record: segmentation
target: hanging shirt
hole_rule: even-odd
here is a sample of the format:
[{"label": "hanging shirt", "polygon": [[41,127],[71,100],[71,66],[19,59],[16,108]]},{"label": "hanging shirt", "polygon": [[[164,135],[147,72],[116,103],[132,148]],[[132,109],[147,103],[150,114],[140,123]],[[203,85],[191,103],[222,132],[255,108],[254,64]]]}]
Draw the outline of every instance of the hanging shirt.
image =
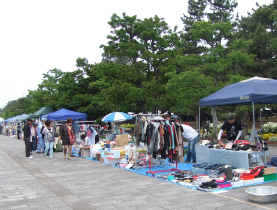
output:
[{"label": "hanging shirt", "polygon": [[[87,135],[87,137],[89,137],[88,141],[88,145],[95,144],[95,137],[98,133],[96,131],[93,127],[88,127]],[[90,137],[88,134],[88,133],[90,133]]]}]

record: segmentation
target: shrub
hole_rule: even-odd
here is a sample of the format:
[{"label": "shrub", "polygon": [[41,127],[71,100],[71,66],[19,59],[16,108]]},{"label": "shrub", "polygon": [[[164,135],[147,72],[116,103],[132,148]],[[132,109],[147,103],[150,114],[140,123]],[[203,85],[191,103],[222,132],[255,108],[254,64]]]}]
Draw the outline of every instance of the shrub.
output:
[{"label": "shrub", "polygon": [[262,133],[277,133],[277,123],[269,122],[263,125],[262,126]]},{"label": "shrub", "polygon": [[269,137],[268,141],[273,142],[277,142],[277,135],[276,135]]}]

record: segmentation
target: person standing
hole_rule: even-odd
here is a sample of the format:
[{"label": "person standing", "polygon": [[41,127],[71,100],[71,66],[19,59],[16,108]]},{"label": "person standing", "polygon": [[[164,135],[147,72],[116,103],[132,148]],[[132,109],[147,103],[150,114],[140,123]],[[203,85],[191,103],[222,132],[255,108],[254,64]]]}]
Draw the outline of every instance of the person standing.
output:
[{"label": "person standing", "polygon": [[20,139],[20,131],[21,133],[20,123],[17,123],[17,138]]},{"label": "person standing", "polygon": [[68,118],[65,125],[63,125],[60,127],[59,140],[63,140],[62,141],[64,148],[64,159],[66,159],[67,148],[68,150],[68,159],[71,160],[72,148],[73,143],[74,145],[74,141],[76,145],[76,143],[74,135],[74,131],[72,126],[72,122],[73,122],[72,118]]},{"label": "person standing", "polygon": [[233,143],[234,140],[238,140],[242,132],[242,127],[241,123],[237,120],[235,120],[235,114],[230,112],[227,115],[227,120],[222,126],[219,132],[218,137],[219,144],[222,144],[221,138],[224,130],[227,130],[227,143],[229,142]]},{"label": "person standing", "polygon": [[34,122],[32,127],[31,130],[32,141],[31,144],[31,151],[36,151],[37,149],[37,139],[38,141],[37,128],[38,124],[35,122]]},{"label": "person standing", "polygon": [[44,153],[45,157],[47,157],[48,149],[49,151],[49,155],[51,159],[53,156],[53,144],[55,139],[54,138],[54,130],[52,126],[52,122],[50,120],[46,120],[45,122],[45,126],[43,128],[41,133],[44,135],[45,150]]},{"label": "person standing", "polygon": [[45,147],[44,143],[43,136],[41,133],[42,129],[45,125],[45,120],[46,120],[45,118],[41,118],[41,122],[38,124],[37,129],[38,139],[39,143],[38,144],[37,153],[41,153],[41,149],[42,151],[43,154],[44,152],[44,145]]},{"label": "person standing", "polygon": [[34,158],[30,155],[31,149],[31,128],[32,122],[31,118],[28,118],[27,121],[27,123],[25,123],[23,131],[24,135],[25,147],[26,154],[26,158]]},{"label": "person standing", "polygon": [[181,124],[182,128],[183,126],[183,131],[182,135],[184,138],[189,140],[187,147],[187,158],[185,162],[186,163],[190,163],[192,157],[192,163],[196,163],[196,155],[195,146],[197,143],[199,139],[199,134],[190,126],[185,124]]}]

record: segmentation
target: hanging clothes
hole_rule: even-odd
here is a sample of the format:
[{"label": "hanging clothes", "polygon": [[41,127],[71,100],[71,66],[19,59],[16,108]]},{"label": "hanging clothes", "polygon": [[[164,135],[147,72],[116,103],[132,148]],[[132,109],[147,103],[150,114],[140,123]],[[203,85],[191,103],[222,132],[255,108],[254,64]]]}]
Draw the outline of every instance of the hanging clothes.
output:
[{"label": "hanging clothes", "polygon": [[134,131],[134,135],[137,140],[137,145],[139,145],[139,143],[141,140],[141,136],[143,127],[141,126],[140,119],[138,119],[135,124]]},{"label": "hanging clothes", "polygon": [[159,149],[159,134],[158,130],[159,126],[159,123],[154,122],[150,122],[147,126],[146,133],[148,150],[148,154],[153,154],[153,152],[157,152]]},{"label": "hanging clothes", "polygon": [[[92,126],[88,126],[87,135],[89,138],[88,143],[90,144],[88,145],[95,144],[95,138],[98,133],[97,132]],[[89,132],[89,136],[88,134]]]}]

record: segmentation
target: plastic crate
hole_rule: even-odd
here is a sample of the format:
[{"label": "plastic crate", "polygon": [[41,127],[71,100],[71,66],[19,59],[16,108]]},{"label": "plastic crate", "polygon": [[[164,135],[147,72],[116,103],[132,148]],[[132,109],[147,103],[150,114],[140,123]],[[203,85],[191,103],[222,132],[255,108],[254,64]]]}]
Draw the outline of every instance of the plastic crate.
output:
[{"label": "plastic crate", "polygon": [[277,174],[275,173],[276,174],[272,174],[264,175],[264,182],[271,181],[273,181],[277,180]]}]

